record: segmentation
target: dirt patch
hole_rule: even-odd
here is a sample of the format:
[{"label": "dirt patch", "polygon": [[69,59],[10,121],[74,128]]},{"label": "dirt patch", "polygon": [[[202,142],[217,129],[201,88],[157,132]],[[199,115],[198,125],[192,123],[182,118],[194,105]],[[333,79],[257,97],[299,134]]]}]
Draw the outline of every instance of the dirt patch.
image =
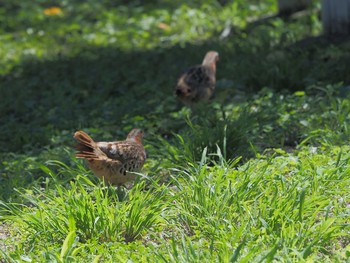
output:
[{"label": "dirt patch", "polygon": [[1,224],[0,225],[0,249],[4,251],[5,251],[7,247],[6,246],[4,242],[1,241],[10,237],[9,228],[7,224],[3,223]]}]

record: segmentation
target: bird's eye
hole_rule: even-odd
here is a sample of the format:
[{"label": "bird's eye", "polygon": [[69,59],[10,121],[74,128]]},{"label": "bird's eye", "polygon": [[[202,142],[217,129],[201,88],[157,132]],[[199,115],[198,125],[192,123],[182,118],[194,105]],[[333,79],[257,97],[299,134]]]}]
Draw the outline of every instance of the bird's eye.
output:
[{"label": "bird's eye", "polygon": [[187,92],[190,93],[191,93],[191,89],[187,89]]}]

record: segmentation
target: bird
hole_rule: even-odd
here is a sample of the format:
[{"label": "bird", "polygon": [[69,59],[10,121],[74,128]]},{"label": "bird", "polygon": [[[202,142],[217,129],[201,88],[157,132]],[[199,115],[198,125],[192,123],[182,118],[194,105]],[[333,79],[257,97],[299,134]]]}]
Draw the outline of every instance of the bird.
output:
[{"label": "bird", "polygon": [[146,153],[142,141],[144,134],[141,129],[132,129],[127,136],[126,140],[122,141],[108,142],[95,142],[88,134],[83,131],[76,131],[73,137],[77,140],[76,151],[77,149],[76,157],[85,159],[89,167],[94,173],[98,177],[105,180],[109,184],[118,186],[122,186],[131,181],[135,180],[137,175],[134,173],[140,171],[144,164],[146,159]]},{"label": "bird", "polygon": [[178,80],[175,90],[175,94],[179,100],[183,102],[185,105],[192,106],[200,102],[204,102],[209,100],[213,95],[215,89],[216,79],[216,64],[219,60],[219,53],[215,51],[208,51],[205,56],[201,65],[197,65],[189,68],[182,74]]}]

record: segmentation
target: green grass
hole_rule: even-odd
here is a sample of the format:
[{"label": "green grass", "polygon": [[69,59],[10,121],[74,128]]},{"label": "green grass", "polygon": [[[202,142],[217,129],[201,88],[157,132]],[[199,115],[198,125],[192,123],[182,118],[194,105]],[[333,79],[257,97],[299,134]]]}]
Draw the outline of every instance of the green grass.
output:
[{"label": "green grass", "polygon": [[[349,221],[350,147],[349,136],[350,103],[348,99],[350,45],[348,40],[330,41],[312,38],[321,33],[321,24],[318,18],[319,4],[306,16],[286,19],[274,18],[258,26],[251,26],[248,21],[277,12],[276,1],[233,1],[221,7],[216,1],[128,1],[36,1],[29,4],[22,1],[6,1],[0,7],[0,109],[0,262],[211,262],[347,262],[350,256]],[[82,162],[74,157],[72,133],[81,128],[98,140],[122,139],[134,126],[146,130],[145,146],[149,157],[139,178],[132,189],[120,189],[106,185],[92,174]],[[209,48],[220,52],[217,89],[213,102],[197,107],[193,113],[178,102],[172,94],[178,76],[186,67],[198,63]],[[44,9],[58,5],[63,12],[55,16],[45,16]],[[231,34],[223,38],[219,36],[224,29],[231,28]]]},{"label": "green grass", "polygon": [[[90,260],[100,254],[105,261],[125,260],[129,258],[136,261],[161,259],[165,261],[184,262],[201,260],[227,262],[234,256],[241,261],[248,260],[258,261],[271,258],[295,261],[310,259],[317,260],[346,259],[349,229],[347,221],[349,216],[347,187],[349,183],[349,146],[327,150],[307,148],[296,154],[289,154],[277,149],[273,155],[251,160],[240,166],[235,163],[227,164],[219,154],[222,163],[215,166],[208,166],[210,157],[204,154],[200,163],[190,163],[180,169],[173,171],[169,185],[151,185],[147,190],[141,181],[124,196],[120,198],[114,188],[92,183],[84,174],[85,170],[77,171],[59,163],[59,174],[69,177],[76,175],[75,180],[65,183],[58,181],[57,176],[49,166],[45,166],[48,177],[47,183],[40,188],[32,188],[21,192],[22,204],[2,203],[5,223],[12,222],[12,231],[17,234],[8,239],[9,252],[8,257],[16,260],[26,255],[30,256],[34,261],[45,261],[49,258],[72,257],[77,261]],[[135,245],[140,253],[132,252]],[[12,244],[20,244],[15,248]]]}]

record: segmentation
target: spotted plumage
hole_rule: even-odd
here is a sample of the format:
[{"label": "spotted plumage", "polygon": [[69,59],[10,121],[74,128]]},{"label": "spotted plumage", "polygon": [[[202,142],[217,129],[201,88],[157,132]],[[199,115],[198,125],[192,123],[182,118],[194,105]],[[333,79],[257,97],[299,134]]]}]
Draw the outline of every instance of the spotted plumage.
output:
[{"label": "spotted plumage", "polygon": [[82,131],[78,131],[74,134],[74,138],[78,141],[76,148],[77,150],[76,157],[86,159],[89,167],[94,173],[98,177],[113,185],[122,185],[135,179],[136,175],[131,172],[139,172],[143,166],[146,158],[145,150],[142,144],[143,132],[139,129],[133,129],[128,135],[126,141],[106,142],[95,142],[89,135]]},{"label": "spotted plumage", "polygon": [[216,64],[219,59],[219,54],[215,51],[208,51],[201,65],[194,66],[190,68],[182,74],[178,81],[175,91],[175,95],[185,104],[190,106],[199,102],[206,101],[210,99],[214,93],[216,81]]}]

